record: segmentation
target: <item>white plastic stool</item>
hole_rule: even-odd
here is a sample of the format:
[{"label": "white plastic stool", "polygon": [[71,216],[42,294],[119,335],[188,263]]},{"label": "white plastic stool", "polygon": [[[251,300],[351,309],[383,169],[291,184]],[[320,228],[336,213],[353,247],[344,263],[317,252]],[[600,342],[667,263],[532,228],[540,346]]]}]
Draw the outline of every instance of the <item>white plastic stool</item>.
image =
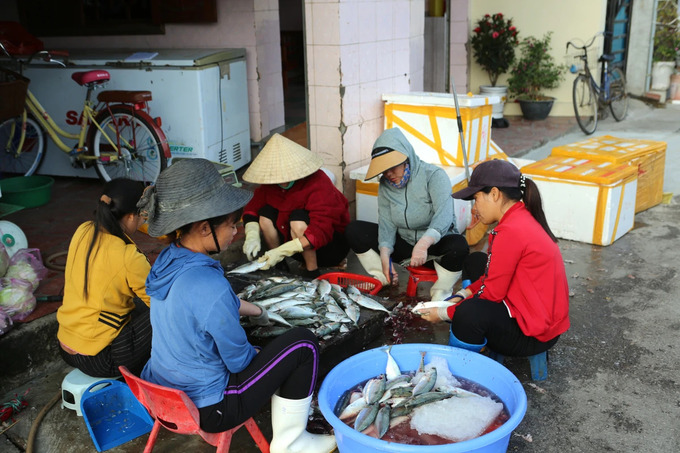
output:
[{"label": "white plastic stool", "polygon": [[[78,416],[82,416],[81,407],[81,399],[83,394],[89,386],[97,382],[109,379],[119,379],[117,378],[106,378],[94,377],[87,375],[78,369],[74,369],[64,377],[61,388],[62,392],[62,400],[61,407],[75,410]],[[109,384],[103,381],[101,386],[96,386],[91,390],[97,390]]]}]

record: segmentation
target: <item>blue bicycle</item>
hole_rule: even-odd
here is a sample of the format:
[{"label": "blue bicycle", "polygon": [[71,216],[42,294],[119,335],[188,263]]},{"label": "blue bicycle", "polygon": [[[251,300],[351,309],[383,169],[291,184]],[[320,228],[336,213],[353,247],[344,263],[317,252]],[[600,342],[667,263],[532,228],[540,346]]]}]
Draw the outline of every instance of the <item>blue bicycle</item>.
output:
[{"label": "blue bicycle", "polygon": [[576,58],[582,61],[582,68],[573,63],[569,71],[578,75],[574,81],[573,88],[573,103],[575,115],[578,125],[585,134],[590,135],[596,130],[599,115],[608,105],[615,120],[620,122],[625,118],[628,108],[628,98],[624,73],[621,69],[610,65],[614,58],[613,56],[602,54],[597,61],[602,64],[602,87],[595,80],[588,64],[588,48],[592,46],[596,38],[604,32],[599,32],[589,42],[583,45],[578,45],[571,41],[567,43],[567,50],[570,45],[581,52]]}]

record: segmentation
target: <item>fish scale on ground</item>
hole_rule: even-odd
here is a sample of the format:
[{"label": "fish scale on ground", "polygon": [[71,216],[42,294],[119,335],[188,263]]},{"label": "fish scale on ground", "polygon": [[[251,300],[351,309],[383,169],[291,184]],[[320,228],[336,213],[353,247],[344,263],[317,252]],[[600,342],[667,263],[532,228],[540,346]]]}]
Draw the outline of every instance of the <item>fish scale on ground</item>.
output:
[{"label": "fish scale on ground", "polygon": [[364,295],[357,289],[351,285],[346,288],[323,279],[310,281],[292,278],[274,277],[260,280],[248,286],[239,294],[239,298],[258,304],[268,312],[271,326],[258,327],[251,332],[252,336],[270,337],[279,335],[285,331],[282,327],[304,326],[313,331],[318,337],[323,338],[337,331],[342,332],[348,331],[352,325],[358,326],[362,307],[369,310],[382,311],[391,314],[382,304]]}]

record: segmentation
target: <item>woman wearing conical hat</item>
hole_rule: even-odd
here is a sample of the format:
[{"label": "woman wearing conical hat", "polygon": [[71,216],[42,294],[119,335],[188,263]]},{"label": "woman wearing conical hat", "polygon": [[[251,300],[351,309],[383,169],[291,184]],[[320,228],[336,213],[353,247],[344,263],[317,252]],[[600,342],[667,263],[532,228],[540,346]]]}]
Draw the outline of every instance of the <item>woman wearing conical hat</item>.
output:
[{"label": "woman wearing conical hat", "polygon": [[347,199],[334,185],[321,168],[323,162],[320,157],[298,144],[278,134],[274,134],[244,174],[243,179],[248,182],[259,184],[252,199],[245,207],[243,217],[246,235],[243,251],[249,260],[255,259],[261,251],[266,251],[259,261],[266,261],[265,270],[275,266],[290,256],[303,263],[302,275],[311,278],[319,276],[319,267],[336,266],[347,256],[349,249],[343,232],[350,219]]}]

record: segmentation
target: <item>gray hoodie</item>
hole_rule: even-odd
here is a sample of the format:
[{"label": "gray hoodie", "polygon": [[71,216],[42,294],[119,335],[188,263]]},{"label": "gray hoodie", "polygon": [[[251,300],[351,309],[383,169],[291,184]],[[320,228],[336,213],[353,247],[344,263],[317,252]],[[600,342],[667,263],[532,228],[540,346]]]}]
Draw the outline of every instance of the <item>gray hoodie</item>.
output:
[{"label": "gray hoodie", "polygon": [[379,231],[378,240],[380,248],[386,247],[393,251],[397,233],[410,244],[414,245],[424,235],[431,236],[436,244],[444,235],[456,233],[454,207],[451,195],[451,182],[446,172],[442,169],[419,159],[410,143],[398,128],[392,128],[384,131],[374,144],[373,149],[385,147],[398,151],[408,156],[411,175],[405,187],[400,189],[393,187],[381,178],[378,194],[378,215]]}]

